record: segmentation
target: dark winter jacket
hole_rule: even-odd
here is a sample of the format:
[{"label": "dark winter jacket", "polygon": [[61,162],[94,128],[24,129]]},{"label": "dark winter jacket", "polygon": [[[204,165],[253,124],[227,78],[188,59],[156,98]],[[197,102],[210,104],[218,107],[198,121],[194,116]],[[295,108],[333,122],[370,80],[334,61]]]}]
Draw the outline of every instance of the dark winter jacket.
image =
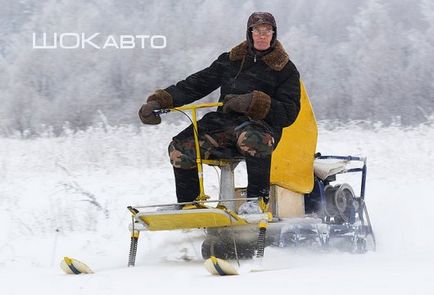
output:
[{"label": "dark winter jacket", "polygon": [[[247,42],[242,43],[235,47],[229,52],[221,54],[210,66],[165,89],[166,93],[170,93],[172,106],[179,106],[187,104],[202,98],[221,87],[221,93],[219,101],[223,101],[224,97],[229,94],[241,94],[250,93],[255,90],[260,91],[271,97],[271,107],[263,120],[273,129],[276,144],[280,138],[282,129],[294,122],[300,110],[300,89],[299,74],[279,41],[269,53],[259,57],[248,50]],[[233,113],[241,123],[249,118],[240,114]]]}]

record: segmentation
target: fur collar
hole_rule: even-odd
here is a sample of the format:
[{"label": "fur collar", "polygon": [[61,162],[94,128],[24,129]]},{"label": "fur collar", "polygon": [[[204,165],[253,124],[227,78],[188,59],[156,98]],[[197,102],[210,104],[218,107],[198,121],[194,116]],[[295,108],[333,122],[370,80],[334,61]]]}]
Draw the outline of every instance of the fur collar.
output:
[{"label": "fur collar", "polygon": [[[276,45],[272,51],[261,58],[261,60],[267,64],[270,68],[276,71],[281,71],[289,61],[289,57],[282,45],[279,41],[276,41]],[[245,41],[231,49],[229,55],[229,59],[232,61],[242,60],[247,53],[248,48],[247,41]]]}]

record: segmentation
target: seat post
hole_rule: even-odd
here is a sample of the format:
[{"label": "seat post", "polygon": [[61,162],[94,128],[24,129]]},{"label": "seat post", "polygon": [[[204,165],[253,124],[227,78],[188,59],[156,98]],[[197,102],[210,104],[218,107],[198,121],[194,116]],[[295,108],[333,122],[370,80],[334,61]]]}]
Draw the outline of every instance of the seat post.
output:
[{"label": "seat post", "polygon": [[[219,199],[225,201],[223,200],[228,200],[235,199],[235,191],[234,174],[234,170],[240,161],[231,161],[224,165],[220,165],[219,168],[221,169],[220,186],[220,192]],[[235,201],[228,202],[221,203],[230,210],[235,211]]]}]

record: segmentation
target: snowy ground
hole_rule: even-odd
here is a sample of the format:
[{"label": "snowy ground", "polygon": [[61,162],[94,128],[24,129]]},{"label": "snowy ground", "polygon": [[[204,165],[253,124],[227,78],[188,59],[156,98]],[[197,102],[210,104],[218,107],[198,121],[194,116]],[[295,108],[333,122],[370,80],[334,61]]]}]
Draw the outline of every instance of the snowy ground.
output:
[{"label": "snowy ground", "polygon": [[[367,202],[377,239],[377,252],[358,255],[340,253],[322,254],[289,251],[285,249],[266,249],[265,268],[277,270],[249,274],[250,262],[242,263],[241,271],[243,275],[235,277],[212,277],[203,269],[200,254],[201,232],[162,232],[141,234],[136,268],[126,268],[129,245],[129,234],[127,227],[130,220],[126,205],[174,202],[173,176],[166,154],[166,147],[172,137],[181,127],[162,125],[155,127],[144,127],[138,132],[132,127],[113,128],[102,126],[80,133],[67,132],[61,137],[44,136],[36,139],[0,138],[0,294],[24,294],[28,292],[39,294],[118,294],[159,291],[163,294],[177,292],[193,294],[216,294],[225,291],[247,294],[270,291],[286,293],[315,292],[323,294],[376,294],[382,292],[393,294],[425,294],[434,288],[434,238],[432,234],[434,155],[434,129],[433,125],[407,129],[392,127],[365,130],[356,124],[332,131],[321,126],[318,148],[323,154],[364,155],[368,157]],[[92,275],[71,276],[63,274],[58,265],[65,255],[85,261],[96,273]],[[212,168],[206,169],[206,189],[212,196],[217,190],[217,176]],[[245,182],[242,169],[237,172],[239,184]],[[183,261],[184,256],[191,257],[190,261]],[[170,129],[169,135],[161,132]]]}]

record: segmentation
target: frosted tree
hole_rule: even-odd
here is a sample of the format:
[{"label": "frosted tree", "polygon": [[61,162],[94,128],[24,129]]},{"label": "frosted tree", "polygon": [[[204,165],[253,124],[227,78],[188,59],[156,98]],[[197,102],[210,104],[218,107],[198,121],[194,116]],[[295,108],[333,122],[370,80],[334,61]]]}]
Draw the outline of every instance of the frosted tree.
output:
[{"label": "frosted tree", "polygon": [[[318,36],[310,34],[304,26],[300,27],[292,26],[287,32],[280,35],[280,39],[286,49],[291,60],[297,67],[301,75],[302,80],[304,81],[309,92],[310,97],[314,104],[315,105],[320,106],[327,99],[324,94],[325,90],[322,86],[326,85],[330,86],[329,76],[322,74],[323,63],[328,54],[327,47]],[[317,113],[324,114],[324,110],[322,107]]]},{"label": "frosted tree", "polygon": [[434,99],[433,95],[434,91],[434,73],[432,69],[434,62],[434,2],[427,0],[422,0],[419,6],[421,13],[426,24],[426,30],[409,30],[408,35],[409,44],[407,54],[408,62],[404,70],[406,77],[402,82],[406,87],[409,99],[413,105],[414,111],[411,119],[416,122],[422,122],[430,118],[433,114],[434,110],[433,103]]},{"label": "frosted tree", "polygon": [[405,79],[402,70],[405,59],[405,33],[399,25],[392,23],[387,11],[387,7],[378,0],[369,0],[356,16],[354,21],[354,25],[348,28],[349,38],[344,55],[348,63],[349,75],[344,86],[347,97],[341,98],[352,101],[347,111],[350,119],[371,119],[381,121],[387,121],[394,117],[408,112],[411,105],[399,81]]},{"label": "frosted tree", "polygon": [[[0,37],[0,133],[9,134],[15,130],[39,133],[50,125],[59,133],[66,121],[72,128],[83,129],[103,119],[111,124],[138,123],[137,109],[155,89],[165,87],[210,64],[219,54],[244,40],[247,17],[254,11],[271,11],[277,19],[279,38],[299,69],[311,95],[318,118],[336,120],[361,119],[391,121],[397,118],[405,124],[426,120],[433,112],[433,21],[433,3],[428,0],[419,0],[416,6],[412,0],[383,1],[377,0],[362,1],[292,0],[252,0],[241,2],[226,0],[219,1],[203,0],[178,1],[174,0],[132,0],[127,2],[119,0],[84,0],[70,1],[48,0],[0,0],[0,23],[2,30]],[[98,31],[102,36],[128,34],[159,34],[167,36],[167,47],[163,50],[137,48],[125,50],[88,48],[81,50],[32,50],[32,32],[76,32],[91,35]],[[218,93],[213,93],[207,99],[215,99]]]}]

